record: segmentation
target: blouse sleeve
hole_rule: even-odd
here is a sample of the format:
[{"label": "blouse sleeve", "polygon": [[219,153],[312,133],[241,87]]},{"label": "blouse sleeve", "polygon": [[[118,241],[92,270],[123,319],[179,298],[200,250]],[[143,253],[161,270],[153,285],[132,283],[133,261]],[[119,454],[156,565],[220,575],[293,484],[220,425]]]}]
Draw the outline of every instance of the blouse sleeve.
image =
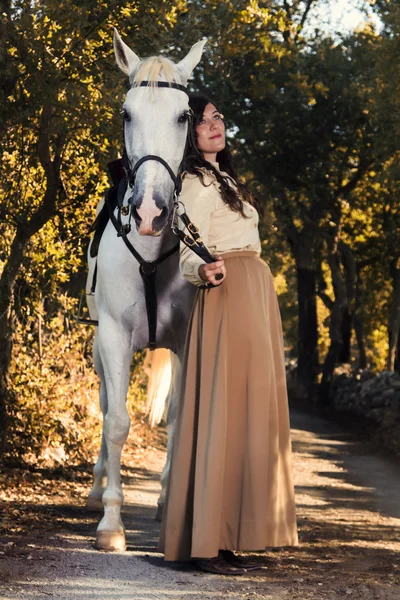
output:
[{"label": "blouse sleeve", "polygon": [[[198,229],[205,245],[207,246],[211,214],[216,207],[218,196],[218,191],[209,178],[204,176],[205,184],[204,186],[198,176],[187,176],[183,181],[180,199],[184,205],[189,218]],[[182,276],[193,284],[199,286],[205,283],[198,274],[198,268],[205,262],[199,257],[187,246],[180,242],[180,269]]]}]

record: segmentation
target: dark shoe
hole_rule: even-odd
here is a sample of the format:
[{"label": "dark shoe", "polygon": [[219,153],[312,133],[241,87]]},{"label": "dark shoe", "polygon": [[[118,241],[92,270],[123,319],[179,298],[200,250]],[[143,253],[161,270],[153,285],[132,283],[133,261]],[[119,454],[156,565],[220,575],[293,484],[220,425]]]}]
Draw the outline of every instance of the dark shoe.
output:
[{"label": "dark shoe", "polygon": [[231,575],[233,576],[246,574],[246,570],[243,568],[239,568],[232,566],[226,562],[222,556],[218,555],[219,556],[209,559],[199,559],[195,560],[195,563],[198,568],[203,571],[223,575]]},{"label": "dark shoe", "polygon": [[236,555],[230,550],[220,550],[220,554],[228,564],[235,567],[245,569],[248,571],[262,569],[262,565],[255,563],[248,562],[247,559],[241,557]]}]

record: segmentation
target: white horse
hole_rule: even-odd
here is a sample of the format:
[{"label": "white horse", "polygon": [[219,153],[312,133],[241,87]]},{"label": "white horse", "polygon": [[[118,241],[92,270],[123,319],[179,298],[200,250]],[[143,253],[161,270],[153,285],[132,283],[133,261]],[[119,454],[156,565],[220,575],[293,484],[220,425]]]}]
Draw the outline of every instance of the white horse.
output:
[{"label": "white horse", "polygon": [[[126,547],[124,527],[120,515],[123,498],[120,476],[121,452],[129,431],[130,420],[126,407],[126,400],[132,355],[137,350],[147,348],[149,341],[149,329],[143,280],[139,270],[139,264],[127,246],[126,239],[146,261],[154,261],[177,245],[177,239],[170,229],[168,222],[173,207],[174,181],[182,161],[187,135],[189,111],[188,98],[184,88],[188,78],[201,57],[205,41],[197,42],[182,61],[176,64],[164,57],[154,57],[142,60],[125,44],[115,29],[114,34],[114,48],[117,63],[123,72],[129,76],[131,85],[123,106],[126,164],[129,174],[129,183],[120,200],[121,207],[114,210],[115,224],[109,220],[102,236],[97,259],[97,279],[94,298],[95,304],[88,302],[91,318],[98,320],[93,352],[96,371],[100,378],[100,403],[104,418],[102,442],[99,458],[94,468],[94,484],[89,496],[89,505],[96,505],[101,498],[105,513],[97,529],[96,548],[110,550],[122,550]],[[195,291],[194,286],[183,280],[179,272],[179,252],[174,252],[159,265],[156,278],[157,312],[156,347],[171,349],[181,360],[187,326]],[[95,260],[89,257],[88,287],[91,285]],[[169,423],[175,419],[175,406],[169,406]],[[125,227],[123,236],[117,237],[117,225],[120,230]],[[164,468],[163,476],[164,486],[167,473]],[[132,219],[132,229],[128,231]],[[107,486],[103,486],[107,476]]]}]

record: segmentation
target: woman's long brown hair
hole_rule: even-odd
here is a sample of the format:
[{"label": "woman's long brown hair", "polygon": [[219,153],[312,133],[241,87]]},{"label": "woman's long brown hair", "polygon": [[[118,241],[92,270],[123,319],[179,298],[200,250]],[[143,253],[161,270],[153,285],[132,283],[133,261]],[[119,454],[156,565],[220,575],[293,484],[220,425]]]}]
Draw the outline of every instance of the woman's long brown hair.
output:
[{"label": "woman's long brown hair", "polygon": [[205,160],[198,148],[197,143],[196,127],[203,118],[204,111],[208,103],[215,105],[208,97],[203,94],[191,94],[189,97],[189,105],[193,113],[192,120],[189,125],[192,129],[188,136],[188,141],[185,152],[182,165],[182,170],[187,173],[194,174],[199,177],[203,185],[206,185],[204,181],[204,169],[212,173],[219,184],[222,200],[235,212],[240,212],[245,218],[243,203],[245,201],[258,208],[259,204],[253,197],[248,189],[240,180],[234,166],[233,158],[227,143],[224,149],[217,153],[217,160],[220,170],[227,173],[234,181],[236,189],[229,183],[228,178],[224,176],[209,162]]}]

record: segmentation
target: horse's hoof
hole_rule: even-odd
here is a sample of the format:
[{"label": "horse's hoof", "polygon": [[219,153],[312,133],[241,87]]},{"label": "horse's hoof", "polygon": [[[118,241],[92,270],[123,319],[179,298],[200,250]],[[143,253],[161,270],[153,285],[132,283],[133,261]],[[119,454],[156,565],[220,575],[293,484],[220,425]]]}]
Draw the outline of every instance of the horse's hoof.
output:
[{"label": "horse's hoof", "polygon": [[155,517],[155,521],[161,523],[162,521],[164,506],[163,504],[158,504],[157,509],[157,511]]},{"label": "horse's hoof", "polygon": [[126,543],[125,536],[123,532],[103,531],[98,531],[96,537],[96,541],[94,547],[99,550],[110,551],[122,551],[126,550]]},{"label": "horse's hoof", "polygon": [[103,512],[104,508],[101,498],[95,496],[89,495],[86,502],[86,507],[89,511],[98,512]]}]

